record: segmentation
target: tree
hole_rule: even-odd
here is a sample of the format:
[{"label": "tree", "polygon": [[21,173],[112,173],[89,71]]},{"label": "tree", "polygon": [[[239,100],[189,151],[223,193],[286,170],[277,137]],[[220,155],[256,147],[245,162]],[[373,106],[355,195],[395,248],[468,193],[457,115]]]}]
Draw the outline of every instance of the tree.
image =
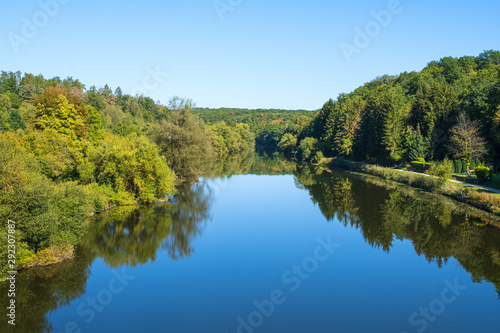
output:
[{"label": "tree", "polygon": [[350,156],[352,153],[354,143],[354,139],[359,128],[362,114],[365,107],[365,101],[359,96],[355,96],[352,98],[350,97],[345,99],[341,106],[341,114],[338,121],[334,142],[335,148],[341,155]]},{"label": "tree", "polygon": [[133,194],[136,201],[143,202],[151,202],[159,199],[163,199],[174,192],[174,185],[175,175],[168,166],[164,158],[161,157],[158,147],[147,139],[146,137],[133,134],[127,137],[123,137],[111,134],[107,134],[99,146],[93,147],[86,162],[91,162],[94,166],[93,170],[95,178],[99,184],[110,186],[118,193],[128,192]]},{"label": "tree", "polygon": [[93,106],[85,105],[79,97],[70,94],[64,90],[59,88],[48,88],[44,93],[36,97],[33,103],[36,107],[36,115],[33,124],[35,129],[44,130],[51,130],[66,136],[72,140],[72,144],[79,147],[83,150],[88,141],[95,142],[103,138],[101,130],[102,122],[102,118]]},{"label": "tree", "polygon": [[198,174],[215,157],[215,153],[210,135],[198,118],[190,112],[191,102],[179,102],[179,99],[175,99],[170,102],[172,109],[168,116],[168,121],[164,120],[159,124],[151,128],[148,132],[148,136],[159,146],[161,153],[166,159],[169,166],[174,170],[176,174],[188,177]]},{"label": "tree", "polygon": [[420,126],[418,124],[414,139],[409,151],[409,157],[412,161],[416,161],[419,158],[427,159],[428,149],[428,145],[421,133]]},{"label": "tree", "polygon": [[451,145],[449,146],[450,150],[456,157],[465,159],[467,164],[467,174],[469,174],[470,159],[482,157],[486,153],[485,142],[483,138],[480,134],[480,128],[477,121],[472,121],[465,113],[461,113],[458,117],[456,125],[451,129]]},{"label": "tree", "polygon": [[285,133],[282,138],[280,142],[278,143],[278,147],[287,154],[289,154],[297,145],[297,137],[295,136],[290,133]]},{"label": "tree", "polygon": [[409,113],[410,105],[406,100],[401,90],[397,89],[389,89],[385,95],[383,101],[383,108],[384,112],[383,121],[383,133],[382,142],[389,157],[392,161],[396,162],[401,159],[403,153],[403,149],[402,145],[403,141],[403,135],[405,127],[405,122]]},{"label": "tree", "polygon": [[9,118],[11,110],[11,102],[8,96],[4,94],[0,94],[0,131],[4,131],[9,130],[10,126],[10,120]]},{"label": "tree", "polygon": [[302,160],[309,160],[312,156],[313,152],[316,151],[317,139],[311,138],[312,137],[307,137],[300,142],[299,147],[299,152],[301,156]]}]

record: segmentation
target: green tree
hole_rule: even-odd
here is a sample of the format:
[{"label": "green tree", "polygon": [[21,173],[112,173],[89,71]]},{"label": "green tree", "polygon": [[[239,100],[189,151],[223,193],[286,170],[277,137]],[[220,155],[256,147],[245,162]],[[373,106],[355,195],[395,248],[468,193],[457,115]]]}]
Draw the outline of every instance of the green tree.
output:
[{"label": "green tree", "polygon": [[10,129],[10,115],[12,104],[10,98],[5,94],[0,94],[0,130],[2,131],[6,131]]},{"label": "green tree", "polygon": [[289,154],[296,148],[297,144],[297,137],[294,135],[290,133],[285,133],[281,139],[278,145],[279,148],[287,154]]},{"label": "green tree", "polygon": [[125,192],[131,193],[136,201],[143,202],[150,202],[163,199],[174,192],[174,185],[175,175],[170,169],[164,159],[160,155],[158,147],[151,142],[145,137],[133,134],[128,137],[123,137],[111,134],[106,134],[105,138],[98,146],[94,146],[90,152],[88,160],[95,166],[94,171],[96,181],[100,184],[110,186],[119,194]]},{"label": "green tree", "polygon": [[359,129],[361,119],[365,106],[365,101],[359,96],[353,96],[355,97],[345,99],[341,106],[341,113],[339,117],[338,123],[334,140],[334,150],[338,151],[338,153],[344,156],[350,156],[353,150],[354,140]]},{"label": "green tree", "polygon": [[313,153],[315,152],[317,148],[317,144],[318,140],[310,137],[307,137],[300,142],[299,147],[299,153],[302,160],[306,160],[307,162],[311,158]]},{"label": "green tree", "polygon": [[421,133],[420,127],[421,126],[417,125],[417,129],[415,133],[414,140],[410,148],[409,152],[409,156],[410,160],[414,161],[420,158],[427,159],[428,145]]},{"label": "green tree", "polygon": [[470,163],[471,159],[482,157],[486,152],[485,143],[483,138],[480,134],[479,125],[477,121],[471,121],[469,117],[464,113],[462,113],[458,116],[457,123],[453,128],[451,132],[451,142],[450,149],[453,154],[457,157],[465,159],[467,164],[466,169],[467,174],[469,174]]},{"label": "green tree", "polygon": [[[195,176],[214,158],[215,154],[209,132],[205,130],[205,126],[191,113],[187,107],[172,110],[169,115],[168,121],[165,120],[154,126],[148,131],[148,135],[160,148],[161,154],[165,157],[168,164],[174,170],[177,175],[186,176]],[[176,100],[171,102],[174,108],[178,106],[179,101]]]}]

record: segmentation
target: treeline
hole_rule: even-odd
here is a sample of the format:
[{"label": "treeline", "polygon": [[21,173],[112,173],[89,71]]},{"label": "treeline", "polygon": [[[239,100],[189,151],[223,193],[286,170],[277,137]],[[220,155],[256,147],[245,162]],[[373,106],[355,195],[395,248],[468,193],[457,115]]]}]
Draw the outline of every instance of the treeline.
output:
[{"label": "treeline", "polygon": [[[486,51],[477,57],[467,56],[459,58],[446,57],[438,61],[432,61],[420,72],[406,72],[396,76],[384,75],[360,87],[351,93],[339,95],[336,101],[330,100],[315,114],[313,119],[302,131],[282,136],[279,145],[281,149],[290,152],[297,152],[300,157],[306,160],[328,156],[342,156],[360,160],[370,160],[390,164],[422,158],[426,160],[441,160],[447,156],[471,161],[482,156],[488,161],[498,159],[500,152],[500,51]],[[460,139],[473,139],[473,148],[460,147]]]},{"label": "treeline", "polygon": [[[50,263],[71,255],[73,246],[83,235],[91,214],[98,213],[111,206],[162,201],[175,192],[175,186],[179,180],[192,178],[201,173],[217,160],[245,150],[254,150],[255,139],[247,124],[215,123],[207,125],[191,112],[192,101],[175,97],[165,106],[147,97],[126,95],[118,87],[114,92],[107,86],[100,89],[91,86],[87,91],[82,83],[71,78],[62,80],[58,78],[46,79],[41,75],[1,72],[0,80],[0,237],[7,239],[7,220],[15,221],[17,245],[16,260],[18,267]],[[8,253],[7,242],[0,242],[0,279],[5,276]]]},{"label": "treeline", "polygon": [[255,141],[258,148],[267,149],[277,149],[281,138],[287,133],[300,133],[310,121],[314,114],[312,111],[302,110],[261,109],[248,109],[226,108],[213,109],[205,108],[197,108],[192,111],[207,123],[215,123],[224,121],[228,124],[235,126],[237,124],[247,124],[252,132],[255,136]]}]

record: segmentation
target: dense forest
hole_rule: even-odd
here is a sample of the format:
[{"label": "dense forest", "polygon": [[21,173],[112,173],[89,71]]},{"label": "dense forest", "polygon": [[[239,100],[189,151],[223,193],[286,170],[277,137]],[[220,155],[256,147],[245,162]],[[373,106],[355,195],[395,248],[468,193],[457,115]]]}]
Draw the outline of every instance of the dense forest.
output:
[{"label": "dense forest", "polygon": [[[46,79],[41,75],[2,72],[0,76],[0,202],[0,237],[8,237],[7,220],[16,222],[16,258],[17,268],[54,262],[72,255],[73,247],[80,239],[86,229],[90,216],[112,206],[163,201],[176,192],[176,187],[184,180],[193,179],[199,174],[213,168],[214,161],[223,160],[242,151],[253,151],[255,143],[254,135],[245,123],[231,124],[216,122],[207,125],[191,112],[193,104],[190,100],[175,97],[165,106],[147,97],[126,95],[118,87],[114,92],[107,86],[100,89],[94,87],[86,88],[79,80],[54,78]],[[1,242],[0,249],[1,257],[0,280],[7,270],[7,242]]]},{"label": "dense forest", "polygon": [[[500,156],[500,51],[486,51],[477,57],[467,56],[459,58],[445,57],[438,61],[431,61],[421,72],[406,72],[395,76],[385,75],[365,84],[348,94],[340,94],[335,101],[329,100],[314,116],[311,122],[298,133],[292,129],[285,131],[279,142],[279,147],[286,152],[296,152],[300,158],[307,160],[323,156],[341,156],[360,160],[391,164],[419,159],[430,160],[441,160],[446,157],[472,160],[480,157],[489,161],[497,161]],[[461,139],[472,140],[472,152],[466,149],[457,149],[457,144]],[[462,138],[464,132],[470,136]]]},{"label": "dense forest", "polygon": [[[257,148],[278,149],[287,154],[305,160],[312,160],[327,156],[342,156],[356,160],[371,161],[391,165],[395,163],[419,160],[442,160],[446,157],[474,165],[479,161],[496,162],[500,156],[500,51],[484,51],[478,57],[468,56],[457,58],[447,57],[431,62],[420,72],[405,72],[398,75],[385,75],[365,84],[348,94],[341,93],[335,101],[330,98],[319,111],[256,110],[224,108],[218,109],[197,108],[192,111],[207,123],[247,124],[256,137]],[[464,130],[469,132],[468,139],[472,140],[472,152],[456,146]],[[465,170],[465,166],[460,165],[459,170]]]},{"label": "dense forest", "polygon": [[[176,188],[182,180],[195,179],[198,175],[224,173],[220,166],[245,161],[254,148],[274,149],[306,161],[335,156],[393,165],[401,162],[439,160],[449,157],[456,159],[455,169],[463,170],[484,161],[497,163],[500,156],[500,51],[486,51],[476,57],[446,58],[431,62],[420,72],[407,72],[394,76],[385,75],[365,84],[348,94],[340,94],[336,101],[330,100],[317,112],[307,111],[194,108],[192,100],[174,97],[165,106],[148,97],[127,95],[118,87],[114,91],[108,86],[87,88],[79,81],[72,78],[60,79],[16,72],[1,72],[0,79],[0,218],[0,237],[6,237],[8,219],[16,222],[17,247],[16,260],[18,268],[49,263],[71,255],[74,245],[81,239],[91,215],[101,212],[112,206],[163,201],[176,192]],[[0,248],[1,259],[0,280],[6,273],[7,243],[2,241]],[[232,163],[214,163],[225,159]]]},{"label": "dense forest", "polygon": [[257,149],[263,149],[276,150],[280,141],[285,133],[300,133],[310,122],[314,112],[303,110],[258,109],[245,109],[223,108],[216,109],[202,108],[196,108],[192,111],[207,123],[217,123],[224,122],[228,124],[235,125],[239,123],[247,124],[255,136]]}]

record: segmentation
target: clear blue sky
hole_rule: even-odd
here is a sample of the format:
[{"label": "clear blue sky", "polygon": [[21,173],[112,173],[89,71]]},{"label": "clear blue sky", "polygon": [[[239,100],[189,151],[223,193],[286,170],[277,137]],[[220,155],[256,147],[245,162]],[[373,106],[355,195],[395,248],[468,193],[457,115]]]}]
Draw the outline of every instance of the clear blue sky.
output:
[{"label": "clear blue sky", "polygon": [[[211,0],[145,0],[141,1],[65,0],[49,19],[45,21],[40,2],[32,0],[2,1],[2,19],[0,25],[0,69],[53,76],[78,78],[88,87],[109,84],[113,90],[120,85],[126,94],[141,86],[148,74],[147,67],[169,73],[157,86],[150,80],[147,95],[165,104],[173,95],[192,98],[200,107],[238,107],[253,108],[318,109],[326,101],[342,92],[348,92],[382,74],[397,74],[404,71],[421,70],[429,61],[448,56],[477,55],[487,49],[500,49],[499,2],[491,0],[463,1],[400,0],[400,13],[393,14],[389,24],[374,32],[369,45],[362,48],[347,61],[340,48],[341,43],[354,44],[355,28],[364,29],[374,18],[369,13],[387,9],[389,0],[320,1],[220,0],[233,10],[224,12],[222,21]],[[23,17],[33,24],[34,17],[40,27],[36,33],[29,31],[16,54],[10,40],[12,32],[22,37]]]}]

